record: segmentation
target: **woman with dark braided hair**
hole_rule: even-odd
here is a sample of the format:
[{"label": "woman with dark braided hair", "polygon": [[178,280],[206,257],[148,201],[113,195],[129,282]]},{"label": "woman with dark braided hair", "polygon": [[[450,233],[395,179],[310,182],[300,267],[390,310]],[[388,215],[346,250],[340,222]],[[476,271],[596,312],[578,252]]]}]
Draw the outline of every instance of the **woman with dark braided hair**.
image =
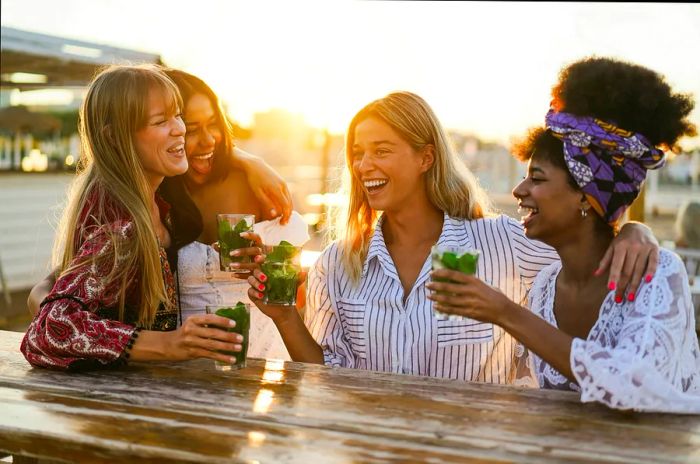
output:
[{"label": "woman with dark braided hair", "polygon": [[686,270],[677,255],[661,249],[656,274],[636,277],[641,283],[636,294],[617,295],[607,275],[593,272],[616,233],[618,220],[640,192],[647,170],[660,168],[665,162],[663,150],[674,150],[680,137],[696,135],[696,128],[686,119],[695,104],[690,96],[674,93],[661,75],[643,67],[607,58],[587,58],[564,68],[554,89],[552,105],[545,118],[545,126],[531,131],[526,139],[514,149],[516,158],[528,161],[528,175],[512,192],[527,215],[523,219],[526,236],[553,246],[561,258],[539,272],[529,293],[530,311],[524,310],[498,291],[473,277],[447,270],[433,271],[433,279],[448,278],[458,283],[430,282],[429,289],[448,293],[430,295],[438,310],[500,325],[535,354],[529,360],[541,387],[580,391],[582,402],[598,401],[612,408],[700,414],[700,356]]}]

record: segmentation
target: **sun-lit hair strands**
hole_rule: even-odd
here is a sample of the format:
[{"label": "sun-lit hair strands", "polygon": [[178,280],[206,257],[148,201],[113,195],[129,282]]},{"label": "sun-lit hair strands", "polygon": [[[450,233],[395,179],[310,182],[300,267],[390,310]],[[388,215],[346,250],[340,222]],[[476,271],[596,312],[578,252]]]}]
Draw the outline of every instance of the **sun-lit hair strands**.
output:
[{"label": "sun-lit hair strands", "polygon": [[[53,262],[62,274],[70,270],[71,262],[75,268],[87,264],[109,270],[107,280],[121,283],[119,311],[119,319],[124,321],[126,290],[129,273],[136,269],[140,296],[138,304],[139,324],[149,328],[161,303],[169,304],[162,273],[158,244],[151,214],[153,191],[147,180],[135,146],[134,133],[146,124],[148,117],[147,97],[153,89],[161,91],[172,115],[180,112],[182,102],[177,86],[155,65],[119,66],[106,67],[93,79],[80,109],[79,128],[82,150],[78,173],[70,192],[54,246]],[[93,233],[107,233],[111,247],[100,254],[86,258],[86,262],[74,262],[78,244]],[[126,231],[119,227],[118,218],[125,216],[117,211],[125,212],[133,221],[130,230]]]},{"label": "sun-lit hair strands", "polygon": [[395,92],[368,104],[353,117],[347,130],[345,146],[346,154],[346,167],[345,184],[341,192],[347,192],[349,196],[348,208],[343,218],[336,215],[334,229],[337,238],[342,242],[343,262],[353,282],[357,283],[360,278],[369,243],[378,215],[370,206],[360,181],[351,174],[353,146],[356,126],[370,116],[379,118],[386,123],[417,151],[429,145],[434,147],[435,160],[432,167],[425,173],[428,199],[439,209],[452,217],[472,220],[492,215],[491,204],[486,194],[469,170],[457,157],[446,132],[427,102],[417,95],[409,92]]}]

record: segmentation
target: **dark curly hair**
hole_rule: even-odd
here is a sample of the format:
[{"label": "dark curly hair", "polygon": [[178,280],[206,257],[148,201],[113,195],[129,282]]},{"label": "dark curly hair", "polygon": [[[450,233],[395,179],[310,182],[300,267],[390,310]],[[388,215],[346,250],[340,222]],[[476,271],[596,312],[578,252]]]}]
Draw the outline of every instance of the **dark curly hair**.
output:
[{"label": "dark curly hair", "polygon": [[[693,96],[687,94],[673,93],[662,75],[645,67],[610,58],[588,57],[567,66],[561,70],[558,81],[552,90],[552,108],[579,116],[591,116],[614,124],[622,129],[643,134],[653,145],[678,151],[677,142],[682,136],[693,136],[697,134],[695,125],[687,119],[694,106]],[[515,157],[522,161],[529,160],[535,152],[554,164],[565,168],[561,143],[541,127],[532,130],[512,150]],[[547,153],[553,149],[557,150],[553,153]]]}]

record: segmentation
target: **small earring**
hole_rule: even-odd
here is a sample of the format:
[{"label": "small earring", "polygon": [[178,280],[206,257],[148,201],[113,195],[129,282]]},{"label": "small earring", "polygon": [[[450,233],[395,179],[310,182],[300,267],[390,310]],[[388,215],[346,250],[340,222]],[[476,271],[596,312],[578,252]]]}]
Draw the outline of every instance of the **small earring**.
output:
[{"label": "small earring", "polygon": [[581,208],[581,217],[585,218],[586,216],[587,218],[587,214],[588,214],[586,209],[585,208]]}]

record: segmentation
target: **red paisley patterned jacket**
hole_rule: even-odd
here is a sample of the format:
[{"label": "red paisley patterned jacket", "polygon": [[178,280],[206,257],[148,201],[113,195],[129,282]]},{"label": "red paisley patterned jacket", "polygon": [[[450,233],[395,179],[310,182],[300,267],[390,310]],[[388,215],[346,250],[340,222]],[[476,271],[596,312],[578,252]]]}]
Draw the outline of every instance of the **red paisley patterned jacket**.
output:
[{"label": "red paisley patterned jacket", "polygon": [[[112,265],[89,263],[59,277],[46,299],[42,302],[41,309],[30,325],[21,343],[21,351],[32,366],[75,370],[122,365],[128,360],[128,351],[137,335],[139,292],[137,269],[131,269],[127,283],[124,322],[118,321],[119,282],[106,280]],[[96,224],[90,212],[94,202],[89,200],[81,216],[80,234],[76,240],[76,260],[89,256],[100,256],[110,251],[113,245],[108,231],[125,240],[129,240],[134,235],[134,223],[122,209],[115,207],[115,220],[109,224]],[[151,330],[174,330],[177,325],[177,309],[174,282],[165,251],[161,246],[159,250],[163,276],[170,302],[168,306],[161,304]],[[162,219],[168,224],[169,206],[165,201],[156,197]]]}]

